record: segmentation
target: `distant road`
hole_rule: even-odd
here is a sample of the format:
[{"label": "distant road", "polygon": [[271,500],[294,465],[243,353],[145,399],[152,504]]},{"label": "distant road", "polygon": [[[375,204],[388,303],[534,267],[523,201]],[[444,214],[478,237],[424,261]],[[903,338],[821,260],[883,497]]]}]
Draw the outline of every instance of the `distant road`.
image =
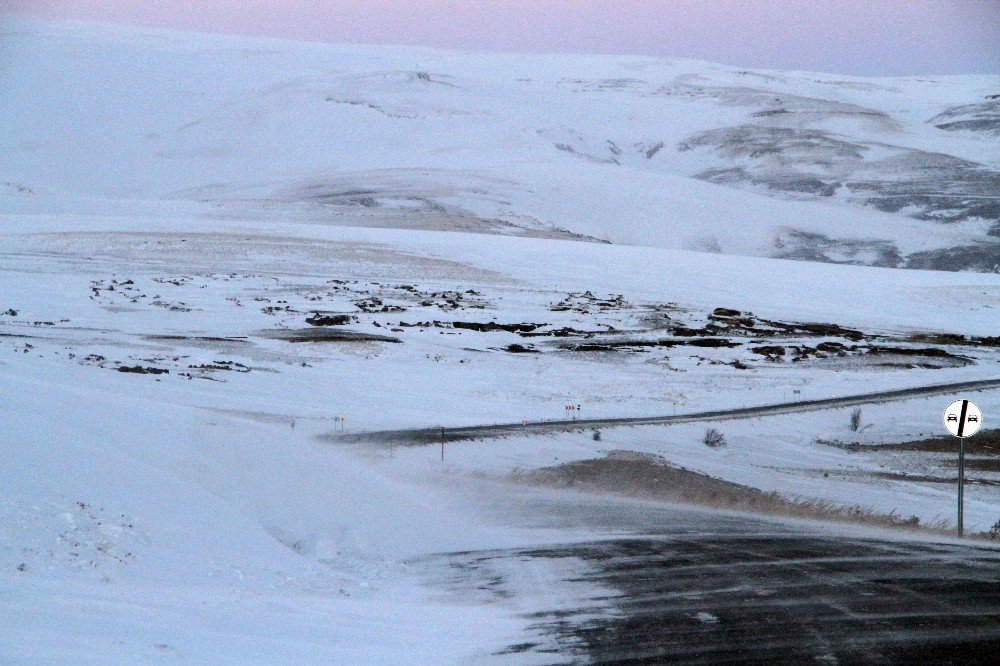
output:
[{"label": "distant road", "polygon": [[535,421],[454,427],[443,427],[350,433],[331,432],[322,437],[328,441],[375,442],[410,444],[425,444],[507,436],[525,432],[536,433],[561,432],[624,426],[655,425],[731,420],[897,401],[918,397],[1000,388],[1000,378],[974,381],[940,384],[862,394],[722,410],[718,410],[660,416],[604,418],[550,421]]}]

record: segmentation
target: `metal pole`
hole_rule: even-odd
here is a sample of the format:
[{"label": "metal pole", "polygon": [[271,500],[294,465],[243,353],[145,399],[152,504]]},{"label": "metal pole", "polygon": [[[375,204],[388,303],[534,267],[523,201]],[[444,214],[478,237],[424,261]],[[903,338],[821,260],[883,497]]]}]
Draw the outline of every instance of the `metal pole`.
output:
[{"label": "metal pole", "polygon": [[964,437],[960,437],[959,465],[958,468],[958,536],[962,538],[964,530]]},{"label": "metal pole", "polygon": [[956,433],[960,440],[959,465],[958,494],[958,522],[957,529],[959,538],[963,536],[964,528],[964,432],[969,401],[963,399]]}]

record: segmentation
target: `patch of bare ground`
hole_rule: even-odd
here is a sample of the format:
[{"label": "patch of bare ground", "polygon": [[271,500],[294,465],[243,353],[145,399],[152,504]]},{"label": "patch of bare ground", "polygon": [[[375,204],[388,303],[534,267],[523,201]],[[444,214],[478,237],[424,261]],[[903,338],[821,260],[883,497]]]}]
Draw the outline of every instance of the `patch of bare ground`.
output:
[{"label": "patch of bare ground", "polygon": [[[956,453],[958,448],[958,440],[950,435],[898,443],[865,445],[861,444],[852,445],[852,450],[865,451],[910,451],[928,453]],[[965,439],[965,450],[967,455],[994,456],[1000,456],[1000,429],[981,430],[976,436]]]},{"label": "patch of bare ground", "polygon": [[631,497],[706,506],[720,509],[772,515],[852,523],[881,527],[901,528],[944,534],[950,533],[950,524],[946,519],[923,525],[917,516],[905,518],[893,512],[885,514],[860,506],[847,506],[821,499],[791,498],[774,491],[769,492],[730,482],[672,465],[659,456],[629,451],[612,451],[604,458],[584,460],[540,469],[515,472],[511,477],[515,482],[601,493],[611,493]]},{"label": "patch of bare ground", "polygon": [[[923,483],[954,484],[957,483],[957,474],[953,477],[946,477],[921,474],[911,474],[895,472],[873,472],[857,474],[854,476],[869,476],[882,479],[897,481],[903,481]],[[980,478],[970,478],[967,475],[964,482],[969,485],[1000,486],[1000,481]]]},{"label": "patch of bare ground", "polygon": [[377,342],[398,343],[402,342],[398,337],[380,335],[340,329],[316,328],[301,329],[276,329],[264,331],[260,334],[268,338],[284,340],[295,343],[311,342],[315,343],[328,342]]},{"label": "patch of bare ground", "polygon": [[[964,462],[967,471],[975,471],[996,473],[1000,473],[1000,457],[971,457],[967,455]],[[953,458],[946,458],[940,462],[945,467],[957,468],[958,464],[957,460]]]}]

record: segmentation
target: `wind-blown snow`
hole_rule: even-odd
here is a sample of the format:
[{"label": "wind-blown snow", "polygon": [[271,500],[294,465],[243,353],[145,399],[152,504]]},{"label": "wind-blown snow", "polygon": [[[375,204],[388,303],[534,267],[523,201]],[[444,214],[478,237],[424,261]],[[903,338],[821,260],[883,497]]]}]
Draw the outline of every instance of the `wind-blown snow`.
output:
[{"label": "wind-blown snow", "polygon": [[[989,109],[965,108],[996,92],[997,78],[869,79],[740,70],[698,62],[606,57],[468,55],[415,49],[301,44],[5,19],[0,37],[0,601],[0,661],[17,663],[110,662],[465,663],[489,659],[522,639],[538,607],[557,608],[568,587],[556,562],[505,572],[515,591],[499,600],[448,596],[413,563],[435,554],[600,538],[608,533],[579,521],[533,516],[540,505],[504,483],[509,473],[628,449],[656,455],[719,478],[792,495],[934,518],[950,517],[954,499],[944,485],[875,477],[880,472],[930,473],[912,458],[851,452],[837,444],[895,442],[935,435],[949,395],[865,409],[865,435],[850,433],[843,410],[726,423],[727,448],[708,450],[696,425],[626,429],[457,444],[401,449],[331,442],[330,432],[565,418],[570,404],[587,417],[632,416],[733,407],[996,377],[1000,277],[994,273],[996,140],[978,129]],[[997,475],[986,470],[968,491],[970,528],[987,529],[995,519]],[[697,337],[720,318],[715,309],[733,310],[759,328]],[[989,420],[1000,406],[995,390],[974,395]],[[594,351],[581,345],[623,341],[637,344]],[[754,348],[781,343],[786,361]],[[338,325],[312,326],[318,315],[344,317]],[[519,658],[550,663],[553,655],[524,653]],[[968,271],[896,270],[915,265]],[[975,123],[939,128],[950,117]]]}]

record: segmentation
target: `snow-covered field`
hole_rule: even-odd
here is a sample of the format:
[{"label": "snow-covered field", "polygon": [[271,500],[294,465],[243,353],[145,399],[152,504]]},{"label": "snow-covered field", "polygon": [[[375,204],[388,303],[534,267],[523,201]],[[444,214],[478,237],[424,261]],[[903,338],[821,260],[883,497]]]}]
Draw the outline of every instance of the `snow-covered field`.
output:
[{"label": "snow-covered field", "polygon": [[[954,497],[944,460],[863,447],[937,437],[949,395],[864,407],[861,432],[849,430],[849,409],[727,422],[725,448],[703,446],[703,425],[607,429],[598,442],[587,432],[449,444],[443,462],[437,448],[330,444],[330,432],[683,413],[998,377],[1000,320],[996,127],[931,121],[998,91],[996,76],[864,80],[805,73],[748,72],[697,62],[623,58],[471,55],[393,48],[327,46],[4,20],[0,39],[0,516],[0,662],[465,662],[490,659],[524,633],[534,604],[560,599],[557,571],[522,571],[524,595],[491,605],[444,595],[411,569],[415,558],[440,553],[569,541],[591,531],[534,523],[510,473],[628,450],[657,454],[680,466],[760,489],[918,517],[925,523],[953,516]],[[966,527],[985,531],[1000,518],[1000,470],[984,465],[967,491]],[[975,393],[989,426],[1000,409],[1000,390]]]}]

